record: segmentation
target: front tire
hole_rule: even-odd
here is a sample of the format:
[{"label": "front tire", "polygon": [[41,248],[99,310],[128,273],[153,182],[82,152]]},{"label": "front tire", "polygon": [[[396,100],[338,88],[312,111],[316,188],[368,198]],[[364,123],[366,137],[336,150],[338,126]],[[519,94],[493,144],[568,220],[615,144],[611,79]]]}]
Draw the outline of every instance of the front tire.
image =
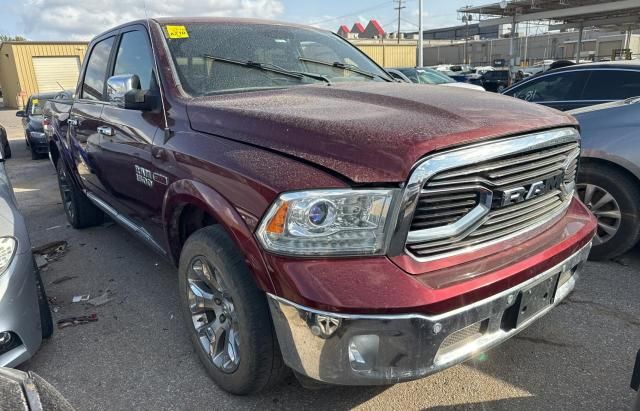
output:
[{"label": "front tire", "polygon": [[578,177],[577,191],[580,198],[599,221],[590,256],[591,260],[607,260],[623,254],[634,246],[640,237],[640,190],[636,181],[618,169],[597,164],[585,164],[580,170]]},{"label": "front tire", "polygon": [[209,226],[199,230],[189,237],[182,250],[179,267],[179,287],[182,309],[194,347],[203,365],[214,382],[224,390],[234,394],[243,395],[255,393],[278,383],[286,375],[287,369],[283,362],[270,315],[266,296],[256,285],[242,257],[234,243],[220,226]]},{"label": "front tire", "polygon": [[57,162],[56,168],[58,176],[58,181],[62,202],[68,221],[73,228],[80,229],[98,225],[104,221],[104,215],[102,211],[96,207],[76,185],[71,178],[61,157]]}]

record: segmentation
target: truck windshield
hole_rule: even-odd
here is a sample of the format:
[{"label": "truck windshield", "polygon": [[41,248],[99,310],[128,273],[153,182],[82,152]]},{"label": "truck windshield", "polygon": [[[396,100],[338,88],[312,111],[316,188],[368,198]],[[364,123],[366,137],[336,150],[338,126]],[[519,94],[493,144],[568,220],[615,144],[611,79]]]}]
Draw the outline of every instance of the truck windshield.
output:
[{"label": "truck windshield", "polygon": [[163,24],[163,30],[178,75],[185,91],[195,96],[234,91],[289,87],[311,84],[328,84],[344,81],[391,81],[387,74],[368,58],[347,42],[330,33],[314,29],[271,24],[188,23],[179,25]]}]

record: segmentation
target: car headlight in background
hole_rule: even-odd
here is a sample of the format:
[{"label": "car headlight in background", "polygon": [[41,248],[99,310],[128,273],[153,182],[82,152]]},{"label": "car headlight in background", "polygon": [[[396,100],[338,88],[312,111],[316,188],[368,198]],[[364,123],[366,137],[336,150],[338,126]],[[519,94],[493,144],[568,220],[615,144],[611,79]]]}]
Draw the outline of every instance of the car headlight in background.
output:
[{"label": "car headlight in background", "polygon": [[383,254],[386,246],[388,216],[395,196],[400,190],[384,189],[359,190],[355,189],[336,189],[334,190],[317,190],[282,194],[273,204],[261,222],[256,233],[261,243],[266,250],[281,254],[305,256],[350,255],[366,255]]},{"label": "car headlight in background", "polygon": [[10,264],[13,259],[17,245],[17,241],[12,237],[0,237],[0,275],[3,274]]}]

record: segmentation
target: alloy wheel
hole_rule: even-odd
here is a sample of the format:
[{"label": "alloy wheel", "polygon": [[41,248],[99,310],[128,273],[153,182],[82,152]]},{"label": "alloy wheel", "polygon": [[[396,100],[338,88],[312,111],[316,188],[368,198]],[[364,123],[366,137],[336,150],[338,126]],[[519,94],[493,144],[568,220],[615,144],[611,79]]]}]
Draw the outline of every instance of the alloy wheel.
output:
[{"label": "alloy wheel", "polygon": [[577,187],[578,196],[597,219],[597,229],[594,241],[594,245],[599,245],[608,241],[616,234],[620,227],[622,216],[621,210],[617,201],[610,193],[601,187],[593,184],[578,184]]},{"label": "alloy wheel", "polygon": [[58,180],[64,208],[68,215],[70,220],[73,220],[75,212],[74,211],[71,182],[70,182],[66,173],[63,167],[59,167],[58,176]]},{"label": "alloy wheel", "polygon": [[238,323],[236,318],[233,300],[229,295],[217,269],[203,256],[197,256],[191,262],[189,267],[187,288],[189,307],[193,326],[196,331],[202,349],[206,352],[209,359],[217,368],[226,373],[232,373],[238,368],[240,361]]}]

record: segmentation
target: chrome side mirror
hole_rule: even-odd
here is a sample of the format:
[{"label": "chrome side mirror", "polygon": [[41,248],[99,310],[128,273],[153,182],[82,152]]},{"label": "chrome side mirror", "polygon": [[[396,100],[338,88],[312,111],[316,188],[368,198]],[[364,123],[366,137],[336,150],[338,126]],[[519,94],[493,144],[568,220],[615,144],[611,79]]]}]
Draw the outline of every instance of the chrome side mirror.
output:
[{"label": "chrome side mirror", "polygon": [[119,107],[125,108],[125,95],[132,90],[140,90],[140,80],[138,76],[134,74],[124,74],[110,77],[107,81],[107,97],[109,102],[114,103]]}]

